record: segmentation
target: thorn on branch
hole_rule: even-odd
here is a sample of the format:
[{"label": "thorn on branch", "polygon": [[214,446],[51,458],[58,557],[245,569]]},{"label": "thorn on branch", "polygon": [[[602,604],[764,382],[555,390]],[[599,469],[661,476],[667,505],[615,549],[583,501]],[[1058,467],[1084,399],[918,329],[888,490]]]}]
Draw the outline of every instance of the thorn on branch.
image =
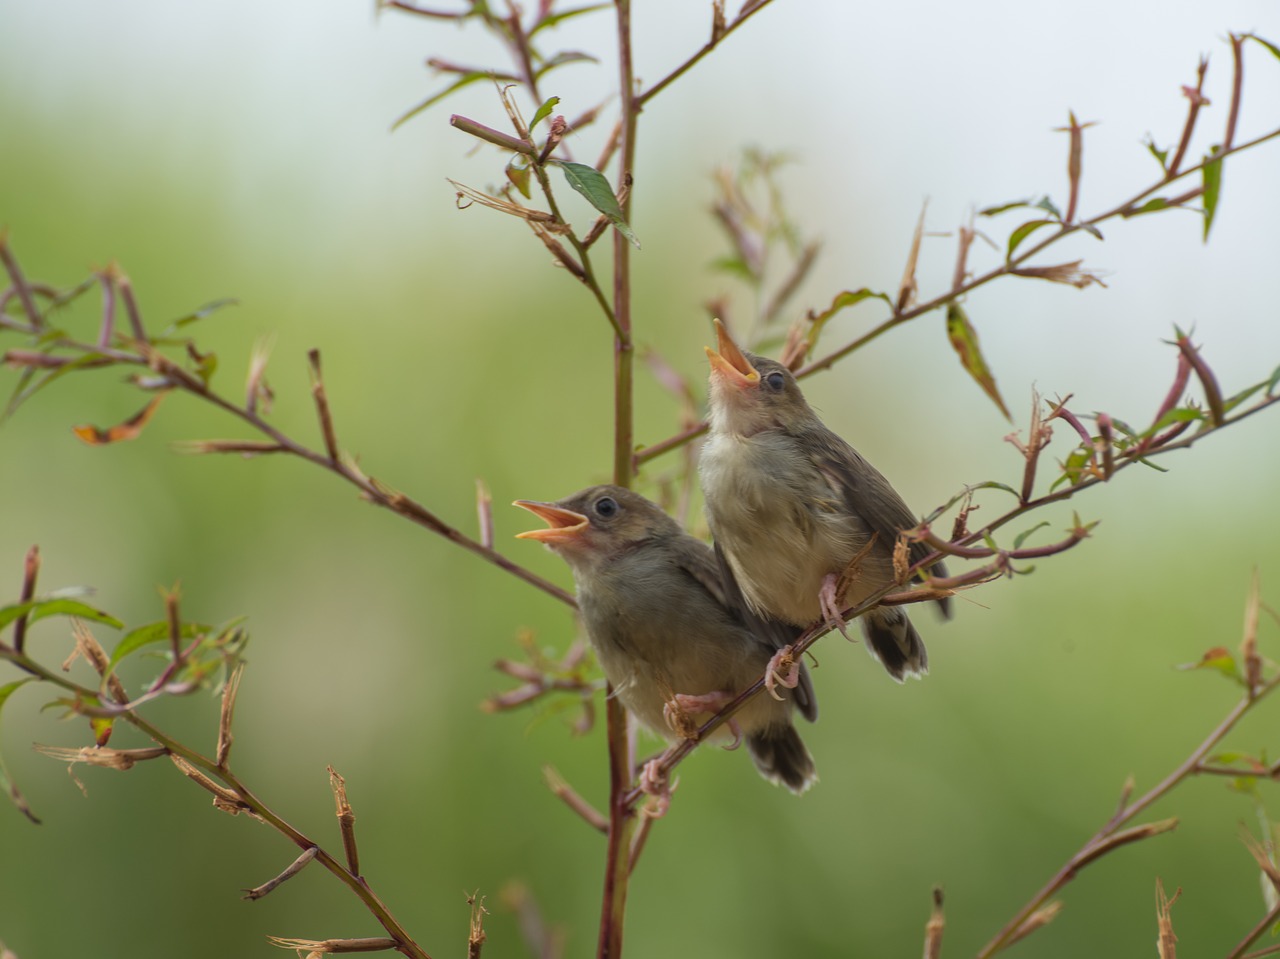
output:
[{"label": "thorn on branch", "polygon": [[940,959],[943,933],[945,928],[945,918],[943,910],[943,893],[941,887],[934,887],[932,894],[933,903],[930,917],[926,924],[923,955],[924,959]]},{"label": "thorn on branch", "polygon": [[300,855],[284,870],[278,875],[259,886],[249,889],[244,889],[243,900],[254,901],[262,898],[286,881],[296,875],[309,863],[314,860],[319,851],[317,846],[311,846]]},{"label": "thorn on branch", "polygon": [[216,764],[221,770],[226,768],[234,738],[232,728],[234,709],[239,686],[246,665],[242,662],[237,664],[224,684],[220,713],[219,730],[216,752]]},{"label": "thorn on branch", "polygon": [[467,897],[467,903],[470,907],[470,917],[468,943],[468,959],[479,959],[486,935],[483,929],[483,917],[488,914],[488,910],[484,907],[484,897],[479,897],[478,890]]},{"label": "thorn on branch", "polygon": [[923,231],[927,209],[927,200],[923,206],[913,235],[906,264],[896,300],[894,305],[895,313],[901,314],[907,310],[915,300],[918,287],[916,274],[919,254],[923,235]]},{"label": "thorn on branch", "polygon": [[1176,177],[1187,151],[1201,106],[1208,106],[1210,101],[1201,94],[1208,65],[1208,57],[1201,57],[1197,70],[1197,81],[1195,87],[1182,86],[1182,91],[1189,101],[1188,113],[1175,155],[1167,169],[1166,180],[1171,180]]},{"label": "thorn on branch", "polygon": [[593,828],[605,835],[608,830],[608,819],[572,788],[553,766],[547,765],[543,767],[544,778],[550,791]]},{"label": "thorn on branch", "polygon": [[1177,330],[1175,343],[1195,373],[1205,394],[1206,402],[1209,408],[1211,425],[1215,427],[1221,426],[1225,415],[1224,403],[1221,391],[1214,374],[1201,355],[1199,347],[1195,346],[1187,335]]},{"label": "thorn on branch", "polygon": [[[38,545],[32,545],[25,556],[23,582],[20,597],[20,603],[24,604],[30,602],[33,598],[40,567],[40,555]],[[16,621],[14,627],[14,649],[21,654],[25,649],[25,639],[28,621],[28,615],[24,613]]]},{"label": "thorn on branch", "polygon": [[327,769],[329,776],[331,788],[334,794],[342,841],[349,871],[352,876],[360,877],[358,853],[354,832],[355,816],[347,798],[344,779],[331,765]]},{"label": "thorn on branch", "polygon": [[322,378],[320,353],[318,349],[312,349],[307,352],[311,377],[311,388],[330,464],[337,465],[340,455],[330,410]]},{"label": "thorn on branch", "polygon": [[1159,959],[1176,959],[1176,947],[1177,937],[1174,933],[1171,918],[1171,908],[1183,892],[1180,886],[1171,899],[1167,897],[1161,879],[1157,878],[1156,889],[1158,933],[1157,947]]}]

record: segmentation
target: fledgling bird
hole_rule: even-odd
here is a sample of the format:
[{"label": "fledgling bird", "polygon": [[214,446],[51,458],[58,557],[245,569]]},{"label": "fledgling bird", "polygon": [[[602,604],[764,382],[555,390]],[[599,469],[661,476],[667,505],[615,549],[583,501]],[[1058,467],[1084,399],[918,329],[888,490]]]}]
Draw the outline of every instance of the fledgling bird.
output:
[{"label": "fledgling bird", "polygon": [[[588,488],[555,503],[518,500],[513,503],[539,516],[548,527],[517,534],[544,543],[568,562],[574,577],[580,612],[590,641],[615,694],[640,723],[668,739],[674,738],[669,719],[703,722],[758,679],[781,647],[769,630],[753,628],[754,618],[727,606],[720,566],[709,546],[686,532],[657,505],[631,490],[607,485]],[[808,672],[801,668],[797,687],[782,696],[756,696],[719,729],[745,734],[748,751],[763,776],[799,794],[816,779],[814,762],[791,721],[794,708],[811,721],[816,718],[816,702]]]},{"label": "fledgling bird", "polygon": [[[918,525],[915,517],[885,477],[844,440],[825,426],[804,398],[792,373],[780,362],[741,351],[717,319],[718,351],[706,348],[710,364],[710,433],[702,451],[699,468],[708,522],[720,557],[747,606],[759,615],[805,628],[822,619],[844,632],[841,604],[855,605],[894,581],[893,553],[900,532]],[[869,649],[895,679],[927,673],[927,652],[903,608],[880,606],[859,617]],[[911,563],[930,552],[923,543],[910,545]],[[838,595],[842,577],[849,584],[844,596]],[[933,572],[946,576],[942,563],[934,565]],[[940,608],[949,615],[949,601],[942,599]]]}]

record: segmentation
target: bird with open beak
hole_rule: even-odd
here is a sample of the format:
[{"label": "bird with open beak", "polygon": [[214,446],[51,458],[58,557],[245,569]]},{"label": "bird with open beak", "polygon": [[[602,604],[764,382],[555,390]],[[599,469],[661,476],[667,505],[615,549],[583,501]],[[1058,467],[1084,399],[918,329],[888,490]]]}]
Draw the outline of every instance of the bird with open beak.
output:
[{"label": "bird with open beak", "polygon": [[[857,604],[896,581],[893,558],[900,532],[916,527],[918,521],[888,481],[850,445],[825,426],[805,400],[791,371],[780,362],[741,351],[717,319],[718,350],[706,349],[710,363],[710,430],[698,466],[708,521],[720,557],[747,606],[756,613],[804,628],[823,620],[845,633],[842,609]],[[902,606],[876,606],[859,617],[869,650],[895,679],[927,673],[927,650]],[[908,555],[913,564],[929,552],[923,543],[913,543]],[[941,563],[932,568],[940,576],[947,575]],[[942,599],[941,609],[949,614],[949,601]]]},{"label": "bird with open beak", "polygon": [[[752,629],[753,619],[728,607],[719,566],[709,545],[687,533],[657,505],[635,492],[617,486],[594,486],[554,503],[518,500],[513,504],[536,514],[548,527],[520,533],[518,537],[540,541],[564,558],[572,569],[581,617],[596,655],[616,695],[640,723],[667,739],[690,732],[760,678],[780,647],[768,632]],[[811,721],[816,718],[816,703],[809,675],[802,671],[795,687],[778,696],[755,696],[727,722],[735,739],[741,734],[761,775],[797,793],[803,792],[816,778],[814,763],[791,720],[794,708]]]}]

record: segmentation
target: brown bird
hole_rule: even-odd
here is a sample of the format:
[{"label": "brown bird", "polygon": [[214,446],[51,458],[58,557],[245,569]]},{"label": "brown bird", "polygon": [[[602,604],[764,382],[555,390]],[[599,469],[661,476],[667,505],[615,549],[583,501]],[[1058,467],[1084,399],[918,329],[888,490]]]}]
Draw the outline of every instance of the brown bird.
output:
[{"label": "brown bird", "polygon": [[[776,361],[739,350],[717,319],[719,350],[706,349],[710,363],[710,433],[702,452],[699,470],[709,523],[719,555],[747,606],[755,613],[804,628],[822,620],[844,632],[841,604],[856,605],[896,580],[892,557],[900,532],[918,525],[915,517],[884,476],[838,435],[827,428],[807,403],[791,371]],[[927,673],[927,652],[902,606],[873,608],[859,617],[869,650],[895,679]],[[921,542],[910,545],[909,561],[916,562],[930,552]],[[942,563],[934,565],[936,574],[946,576]],[[939,601],[944,614],[949,614],[948,600]],[[838,595],[842,581],[849,583],[844,595]]]},{"label": "brown bird", "polygon": [[[517,534],[544,543],[568,562],[574,577],[581,616],[603,670],[620,701],[646,727],[671,740],[674,725],[693,729],[759,679],[781,646],[774,631],[754,628],[755,618],[729,608],[719,567],[711,547],[687,533],[656,504],[634,492],[617,486],[595,486],[553,503],[518,500],[514,503],[542,518],[548,527]],[[816,717],[816,701],[807,671],[800,668],[795,688],[784,696],[756,696],[731,718],[732,735],[745,735],[748,750],[762,776],[800,794],[816,779],[814,763],[791,720],[794,707],[812,722]]]}]

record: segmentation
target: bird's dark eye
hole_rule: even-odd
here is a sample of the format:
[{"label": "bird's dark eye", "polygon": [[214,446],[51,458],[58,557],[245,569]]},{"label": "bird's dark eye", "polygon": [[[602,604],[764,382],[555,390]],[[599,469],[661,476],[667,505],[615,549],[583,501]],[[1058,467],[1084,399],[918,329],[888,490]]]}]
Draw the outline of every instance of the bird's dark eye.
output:
[{"label": "bird's dark eye", "polygon": [[768,374],[764,377],[764,382],[771,391],[778,392],[782,391],[786,382],[784,374],[779,371],[775,371]]},{"label": "bird's dark eye", "polygon": [[618,512],[619,508],[618,503],[613,498],[605,496],[596,501],[594,508],[597,514],[603,518],[608,518],[613,516]]}]

